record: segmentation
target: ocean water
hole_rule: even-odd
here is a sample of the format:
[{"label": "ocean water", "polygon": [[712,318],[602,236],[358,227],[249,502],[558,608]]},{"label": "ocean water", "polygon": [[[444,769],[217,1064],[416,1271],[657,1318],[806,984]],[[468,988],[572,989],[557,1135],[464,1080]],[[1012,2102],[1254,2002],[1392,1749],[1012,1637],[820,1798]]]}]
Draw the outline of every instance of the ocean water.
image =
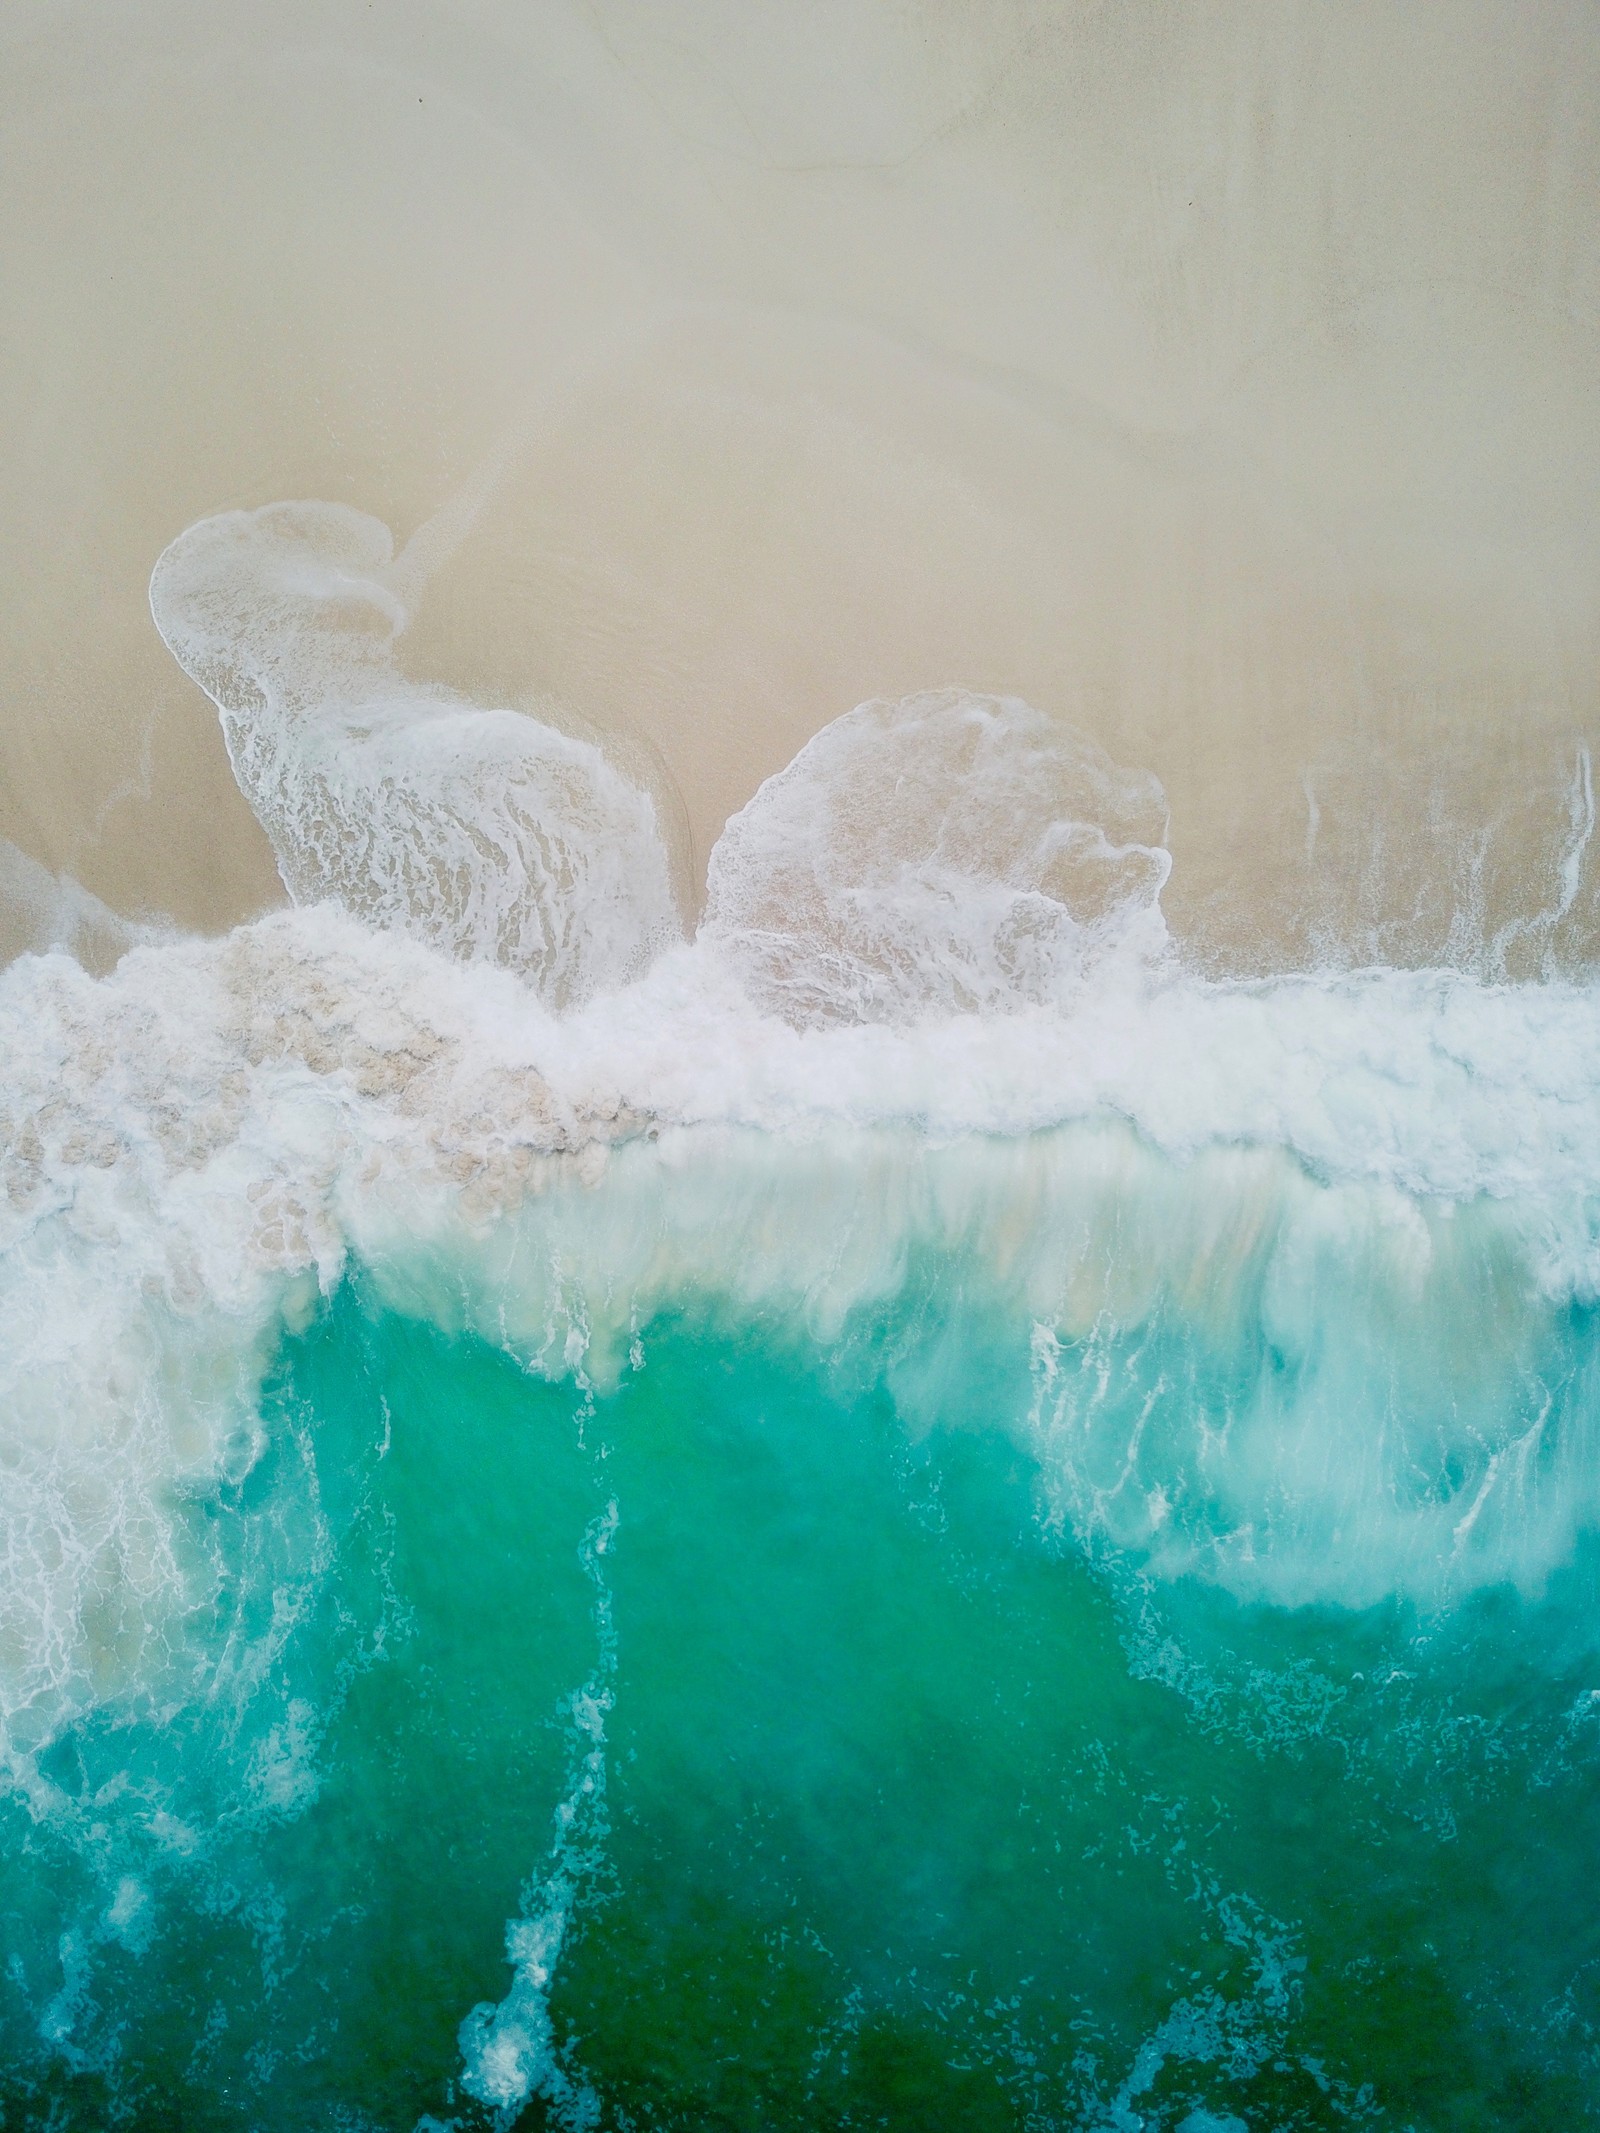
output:
[{"label": "ocean water", "polygon": [[63,2133],[832,2133],[1573,2132],[1600,2111],[1600,901],[1594,783],[1600,34],[1560,0],[1397,10],[999,6],[472,6],[95,7],[0,8],[0,951],[0,2126]]}]

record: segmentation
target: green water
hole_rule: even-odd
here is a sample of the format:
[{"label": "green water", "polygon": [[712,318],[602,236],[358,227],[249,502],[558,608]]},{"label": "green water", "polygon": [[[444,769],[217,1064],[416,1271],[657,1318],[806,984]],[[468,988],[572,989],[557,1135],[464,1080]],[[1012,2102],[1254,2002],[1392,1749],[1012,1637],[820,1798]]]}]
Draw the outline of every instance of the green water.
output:
[{"label": "green water", "polygon": [[53,1810],[4,1806],[5,2126],[366,2129],[497,2122],[463,2079],[462,2021],[510,1992],[506,1923],[571,1896],[547,2012],[556,2056],[516,2124],[705,2128],[1382,2127],[1568,2129],[1595,2121],[1600,1946],[1590,1866],[1600,1853],[1593,1563],[1579,1562],[1537,1604],[1490,1591],[1444,1615],[1244,1607],[1197,1583],[1159,1583],[1086,1553],[1050,1523],[1035,1469],[985,1409],[982,1368],[955,1380],[937,1426],[911,1432],[873,1372],[827,1360],[772,1324],[685,1317],[648,1326],[614,1394],[536,1380],[485,1343],[382,1310],[359,1276],[277,1357],[263,1405],[269,1447],[242,1482],[186,1504],[184,1545],[216,1566],[214,1606],[173,1639],[174,1680],[204,1651],[204,1693],[87,1722],[46,1751]]}]

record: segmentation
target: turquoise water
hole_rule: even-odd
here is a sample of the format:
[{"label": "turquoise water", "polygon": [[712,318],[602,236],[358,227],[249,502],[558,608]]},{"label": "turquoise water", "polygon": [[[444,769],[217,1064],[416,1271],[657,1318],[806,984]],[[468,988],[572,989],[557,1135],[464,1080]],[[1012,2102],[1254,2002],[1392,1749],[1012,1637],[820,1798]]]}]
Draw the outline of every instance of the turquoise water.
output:
[{"label": "turquoise water", "polygon": [[[359,1265],[305,1327],[279,1337],[258,1398],[266,1445],[243,1478],[194,1490],[181,1505],[179,1556],[211,1565],[208,1605],[167,1631],[168,1692],[91,1711],[40,1754],[53,1810],[3,1809],[6,2124],[287,2128],[515,2124],[717,2127],[1575,2127],[1599,2107],[1600,1942],[1592,1893],[1600,1814],[1594,1550],[1586,1546],[1533,1597],[1496,1585],[1432,1607],[1246,1604],[1199,1577],[1157,1579],[1061,1520],[1038,1457],[1020,1442],[1007,1370],[947,1333],[960,1314],[960,1269],[936,1268],[823,1345],[771,1313],[686,1302],[639,1325],[614,1390],[537,1376],[491,1341],[396,1311]],[[1169,1311],[1119,1361],[1157,1386],[1181,1343]],[[516,1983],[506,1939],[541,1934],[549,1990]],[[509,2088],[532,2081],[526,2109],[496,2108],[494,2044]],[[1581,1363],[1593,1328],[1570,1312],[1558,1335]],[[915,1415],[890,1388],[924,1360]],[[1052,1359],[1055,1376],[1095,1367],[1082,1345]]]}]

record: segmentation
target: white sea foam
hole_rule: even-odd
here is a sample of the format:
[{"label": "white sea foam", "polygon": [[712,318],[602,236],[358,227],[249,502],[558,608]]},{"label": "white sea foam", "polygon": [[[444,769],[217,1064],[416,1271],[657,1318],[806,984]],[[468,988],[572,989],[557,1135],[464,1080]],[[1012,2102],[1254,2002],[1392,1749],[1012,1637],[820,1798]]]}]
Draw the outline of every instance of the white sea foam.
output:
[{"label": "white sea foam", "polygon": [[[0,982],[7,1078],[5,1230],[0,1265],[5,1395],[0,1687],[10,1748],[20,1754],[86,1703],[168,1665],[172,1621],[204,1601],[204,1571],[181,1559],[170,1497],[247,1467],[259,1448],[256,1385],[274,1326],[337,1282],[352,1247],[375,1266],[396,1301],[506,1340],[537,1369],[614,1375],[636,1327],[691,1292],[795,1325],[825,1347],[902,1293],[918,1255],[957,1269],[966,1304],[896,1388],[909,1415],[935,1420],[977,1313],[1018,1365],[1014,1418],[1045,1459],[1052,1515],[1151,1558],[1285,1598],[1369,1598],[1503,1578],[1536,1585],[1595,1513],[1587,1363],[1561,1329],[1600,1290],[1600,1004],[1586,993],[1395,976],[1224,991],[1180,979],[1108,988],[1070,1013],[802,1032],[747,1005],[718,966],[684,950],[639,987],[558,1019],[504,971],[468,967],[324,909],[274,916],[219,942],[142,947],[100,982],[63,956],[22,959]],[[1174,1340],[1174,1369],[1233,1371],[1228,1414],[1184,1396],[1142,1434],[1116,1389],[1141,1328]]]},{"label": "white sea foam", "polygon": [[1155,778],[1118,768],[1095,744],[1020,701],[950,690],[864,704],[825,728],[728,823],[712,855],[701,939],[722,951],[753,1000],[800,1024],[902,1021],[1063,1001],[1096,963],[1113,954],[1158,953],[1167,939],[1157,903],[1169,870],[1164,797]]},{"label": "white sea foam", "polygon": [[410,683],[393,665],[392,644],[406,623],[388,528],[345,506],[301,502],[221,515],[193,526],[163,553],[151,580],[152,614],[171,651],[218,705],[236,778],[271,839],[284,883],[298,904],[333,899],[369,922],[435,942],[457,956],[502,963],[522,973],[551,1001],[569,1002],[635,977],[681,929],[655,803],[593,741],[513,709],[480,707],[443,689]]}]

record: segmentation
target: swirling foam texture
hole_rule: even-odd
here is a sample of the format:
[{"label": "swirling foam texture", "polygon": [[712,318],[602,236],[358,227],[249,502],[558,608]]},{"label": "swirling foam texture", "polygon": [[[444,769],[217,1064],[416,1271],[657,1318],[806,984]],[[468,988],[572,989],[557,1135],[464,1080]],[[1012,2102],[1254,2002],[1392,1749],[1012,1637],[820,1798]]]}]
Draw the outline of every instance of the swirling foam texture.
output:
[{"label": "swirling foam texture", "polygon": [[1163,795],[1155,779],[1118,769],[1095,744],[1018,701],[949,690],[892,703],[867,703],[826,727],[729,822],[712,853],[702,936],[730,958],[754,999],[797,1022],[885,1021],[1061,1000],[1106,954],[1165,943],[1156,902],[1170,870]]},{"label": "swirling foam texture", "polygon": [[526,975],[549,1000],[568,1003],[636,976],[680,930],[665,847],[652,799],[621,774],[596,744],[511,709],[484,709],[445,690],[410,684],[394,667],[390,649],[407,616],[389,581],[393,541],[379,521],[336,504],[284,504],[201,522],[165,551],[150,583],[155,622],[177,659],[217,702],[236,779],[271,839],[285,885],[296,902],[336,901],[370,923],[407,932],[465,958],[500,962]]}]

